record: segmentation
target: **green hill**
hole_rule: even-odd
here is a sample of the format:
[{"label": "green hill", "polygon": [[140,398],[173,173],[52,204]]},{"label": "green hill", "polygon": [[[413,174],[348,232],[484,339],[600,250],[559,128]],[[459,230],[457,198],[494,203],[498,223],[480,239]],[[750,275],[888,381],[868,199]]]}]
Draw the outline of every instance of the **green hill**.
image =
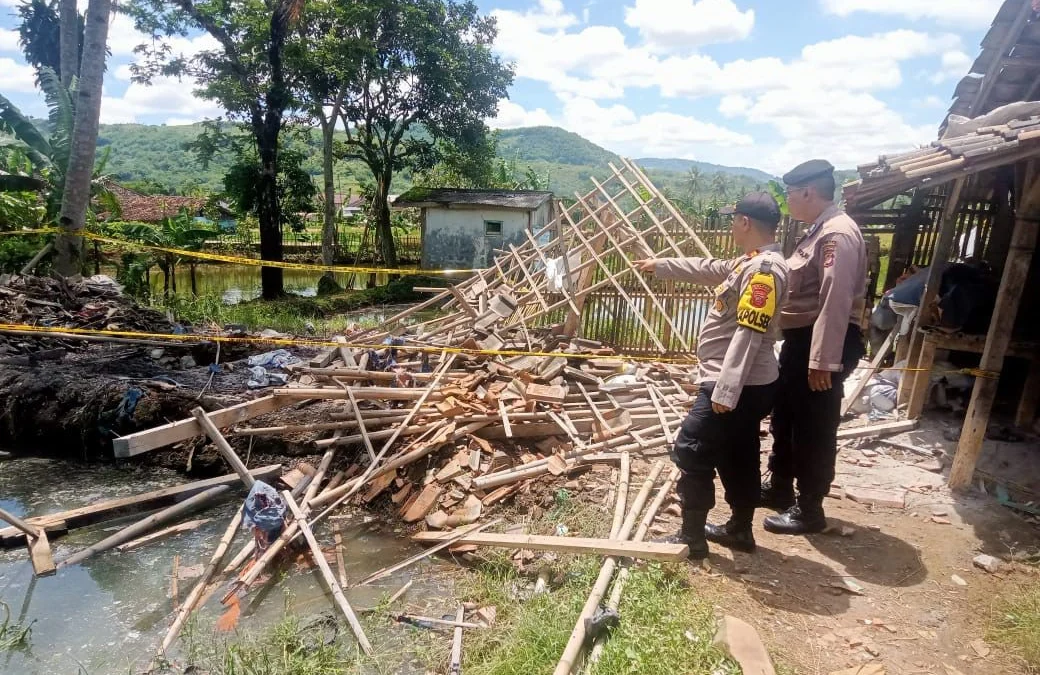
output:
[{"label": "green hill", "polygon": [[[193,190],[219,192],[231,158],[218,158],[204,169],[192,153],[184,149],[184,144],[194,139],[202,129],[199,125],[176,126],[120,124],[101,126],[98,143],[100,149],[108,148],[110,153],[106,171],[121,182],[150,184],[169,192],[183,193]],[[499,131],[498,153],[501,158],[516,162],[521,169],[532,168],[538,175],[548,178],[550,188],[560,197],[572,197],[575,192],[586,193],[592,189],[591,176],[604,181],[609,175],[608,162],[618,163],[618,156],[576,134],[559,128],[542,126]],[[701,168],[702,180],[693,201],[706,199],[712,194],[714,174],[723,173],[730,198],[744,191],[763,186],[772,176],[756,169],[723,166],[677,159],[637,159],[659,187],[672,197],[689,199],[688,169],[693,166]],[[319,181],[321,176],[321,140],[317,130],[294,139],[292,143],[306,152],[305,169]],[[337,192],[356,190],[360,181],[370,179],[366,166],[356,162],[337,162]],[[399,193],[412,186],[410,172],[402,172],[395,179],[392,192]]]}]

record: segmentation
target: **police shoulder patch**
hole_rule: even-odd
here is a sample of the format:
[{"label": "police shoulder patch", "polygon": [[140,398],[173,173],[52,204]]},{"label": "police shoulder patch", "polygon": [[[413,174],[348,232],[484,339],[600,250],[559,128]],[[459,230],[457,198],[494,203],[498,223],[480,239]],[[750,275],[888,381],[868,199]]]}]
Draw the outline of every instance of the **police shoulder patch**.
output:
[{"label": "police shoulder patch", "polygon": [[758,332],[766,332],[776,311],[776,288],[774,276],[770,273],[756,272],[752,276],[743,293],[738,304],[737,313],[737,324]]}]

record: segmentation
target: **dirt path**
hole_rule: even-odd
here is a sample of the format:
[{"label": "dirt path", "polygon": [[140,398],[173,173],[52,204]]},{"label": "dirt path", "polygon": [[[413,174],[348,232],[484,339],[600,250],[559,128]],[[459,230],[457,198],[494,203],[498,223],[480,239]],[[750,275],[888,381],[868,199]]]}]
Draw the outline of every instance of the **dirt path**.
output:
[{"label": "dirt path", "polygon": [[[875,443],[844,449],[839,456],[837,481],[853,494],[867,487],[906,493],[906,509],[860,504],[847,498],[826,500],[831,531],[808,537],[780,537],[762,531],[761,522],[768,512],[756,514],[757,554],[734,554],[713,545],[709,571],[698,569],[691,572],[691,583],[715,602],[719,612],[739,616],[756,626],[776,660],[798,674],[827,675],[870,663],[884,670],[863,670],[871,674],[985,675],[1026,672],[1013,658],[985,642],[986,618],[998,596],[1038,577],[1035,566],[1005,563],[1000,573],[991,574],[973,566],[972,559],[981,552],[1009,559],[1015,552],[1035,552],[1040,541],[1038,528],[983,494],[955,498],[945,487],[943,476],[913,465],[920,459]],[[904,442],[924,443],[937,437],[929,431],[903,436]],[[720,523],[728,514],[721,505],[711,519]],[[854,590],[836,588],[848,581]]]}]

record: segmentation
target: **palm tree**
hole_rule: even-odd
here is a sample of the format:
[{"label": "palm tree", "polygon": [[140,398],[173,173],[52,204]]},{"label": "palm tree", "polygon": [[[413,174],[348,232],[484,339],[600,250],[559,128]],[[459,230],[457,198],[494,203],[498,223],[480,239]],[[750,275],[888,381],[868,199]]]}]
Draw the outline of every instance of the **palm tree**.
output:
[{"label": "palm tree", "polygon": [[75,118],[59,222],[66,233],[60,236],[56,242],[57,257],[55,268],[61,275],[70,276],[79,272],[82,256],[82,238],[78,236],[84,227],[91,198],[91,185],[95,161],[103,81],[107,52],[107,37],[113,0],[90,0],[87,11],[80,71],[76,95]]},{"label": "palm tree", "polygon": [[729,195],[729,187],[730,189],[729,177],[725,174],[721,172],[716,172],[712,178],[711,185],[713,196],[720,201],[726,201]]},{"label": "palm tree", "polygon": [[692,202],[699,194],[703,187],[703,174],[700,168],[696,166],[692,166],[687,173],[685,181],[685,186],[688,198]]}]

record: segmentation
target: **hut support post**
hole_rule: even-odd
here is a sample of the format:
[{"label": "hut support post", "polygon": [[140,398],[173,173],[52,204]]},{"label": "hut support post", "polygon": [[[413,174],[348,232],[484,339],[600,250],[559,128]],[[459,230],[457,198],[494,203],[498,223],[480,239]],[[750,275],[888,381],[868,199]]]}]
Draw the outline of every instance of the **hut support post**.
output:
[{"label": "hut support post", "polygon": [[1029,372],[1023,387],[1022,393],[1016,413],[1015,425],[1019,427],[1027,428],[1031,426],[1036,416],[1038,405],[1040,401],[1040,359],[1033,359],[1030,364]]},{"label": "hut support post", "polygon": [[970,485],[981,449],[998,385],[999,377],[1030,268],[1040,226],[1040,162],[1031,159],[1024,167],[1024,188],[1018,208],[1008,256],[1005,264],[995,307],[979,369],[993,375],[976,378],[949,479],[951,489],[963,489]]},{"label": "hut support post", "polygon": [[[953,246],[959,203],[966,179],[962,178],[955,181],[948,196],[941,218],[939,234],[931,260],[925,288],[909,338],[909,356],[908,367],[931,369],[931,362],[926,363],[922,357],[922,343],[923,337],[919,329],[928,314],[928,309],[935,301],[946,264]],[[931,372],[919,371],[908,371],[902,379],[899,391],[899,402],[903,403],[913,390],[918,388],[917,383],[918,378],[923,378],[926,382]]]}]

